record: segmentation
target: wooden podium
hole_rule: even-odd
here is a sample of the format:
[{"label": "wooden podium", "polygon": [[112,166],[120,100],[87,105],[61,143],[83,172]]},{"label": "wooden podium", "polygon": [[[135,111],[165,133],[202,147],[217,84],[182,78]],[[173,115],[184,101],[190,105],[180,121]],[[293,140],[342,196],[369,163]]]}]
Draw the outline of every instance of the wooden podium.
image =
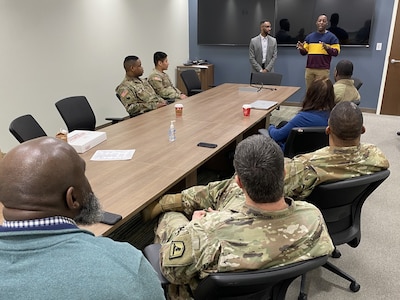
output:
[{"label": "wooden podium", "polygon": [[181,72],[190,69],[194,69],[199,77],[201,82],[201,86],[202,90],[206,90],[211,88],[214,84],[214,65],[212,64],[208,64],[204,65],[193,65],[187,66],[183,65],[181,66],[177,66],[177,88],[183,93],[187,95],[187,91],[185,86],[180,75]]}]

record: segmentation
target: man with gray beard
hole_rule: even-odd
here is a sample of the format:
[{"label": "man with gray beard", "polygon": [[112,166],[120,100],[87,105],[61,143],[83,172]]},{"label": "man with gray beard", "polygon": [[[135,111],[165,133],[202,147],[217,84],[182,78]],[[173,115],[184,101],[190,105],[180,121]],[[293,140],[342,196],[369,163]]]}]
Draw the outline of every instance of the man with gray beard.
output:
[{"label": "man with gray beard", "polygon": [[49,137],[41,137],[21,144],[10,151],[0,162],[0,201],[3,205],[4,222],[0,228],[0,268],[4,274],[0,283],[1,299],[164,299],[163,291],[156,274],[141,252],[127,243],[116,242],[106,237],[96,237],[90,232],[78,228],[77,224],[92,224],[98,222],[102,215],[99,201],[94,195],[85,173],[85,162],[72,147],[63,141]]}]

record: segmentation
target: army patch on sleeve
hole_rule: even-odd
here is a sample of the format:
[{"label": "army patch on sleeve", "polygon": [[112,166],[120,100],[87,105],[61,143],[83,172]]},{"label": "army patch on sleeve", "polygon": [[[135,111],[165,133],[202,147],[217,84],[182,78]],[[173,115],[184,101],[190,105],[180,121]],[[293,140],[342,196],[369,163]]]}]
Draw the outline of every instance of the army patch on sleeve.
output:
[{"label": "army patch on sleeve", "polygon": [[182,257],[185,251],[185,245],[183,241],[173,241],[172,243],[171,241],[169,252],[169,259],[172,259]]},{"label": "army patch on sleeve", "polygon": [[128,93],[128,92],[129,91],[125,90],[121,93],[121,97],[125,97]]},{"label": "army patch on sleeve", "polygon": [[156,76],[155,75],[154,80],[161,81],[163,80],[159,77],[157,76]]},{"label": "army patch on sleeve", "polygon": [[161,252],[162,260],[162,266],[167,267],[186,266],[194,262],[195,258],[192,249],[192,242],[191,238],[189,234],[184,234],[171,241],[167,243],[162,245]]}]

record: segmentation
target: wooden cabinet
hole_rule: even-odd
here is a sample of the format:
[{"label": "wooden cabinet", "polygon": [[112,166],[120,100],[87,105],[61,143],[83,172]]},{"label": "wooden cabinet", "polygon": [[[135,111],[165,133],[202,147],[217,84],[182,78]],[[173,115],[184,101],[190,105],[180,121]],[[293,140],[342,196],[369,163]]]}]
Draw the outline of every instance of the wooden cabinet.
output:
[{"label": "wooden cabinet", "polygon": [[198,75],[200,79],[202,86],[202,90],[206,90],[210,88],[214,85],[214,65],[212,64],[209,64],[205,65],[195,65],[187,66],[181,65],[183,66],[177,66],[177,88],[185,94],[187,94],[187,91],[185,86],[180,75],[182,71],[190,69],[194,69]]}]

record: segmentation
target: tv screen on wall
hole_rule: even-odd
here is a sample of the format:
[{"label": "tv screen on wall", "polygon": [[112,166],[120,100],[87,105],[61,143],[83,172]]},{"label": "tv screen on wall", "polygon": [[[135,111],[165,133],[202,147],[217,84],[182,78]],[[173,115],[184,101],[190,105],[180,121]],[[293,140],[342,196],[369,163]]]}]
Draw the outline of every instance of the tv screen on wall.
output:
[{"label": "tv screen on wall", "polygon": [[329,22],[328,30],[335,33],[343,46],[357,46],[368,47],[370,42],[370,34],[373,23],[373,16],[375,9],[375,0],[255,0],[198,0],[198,45],[222,45],[247,46],[251,38],[259,34],[259,25],[261,20],[270,20],[273,28],[271,35],[276,37],[279,46],[291,46],[296,44],[298,40],[302,41],[307,34],[316,30],[316,19],[321,14],[326,14]]}]

